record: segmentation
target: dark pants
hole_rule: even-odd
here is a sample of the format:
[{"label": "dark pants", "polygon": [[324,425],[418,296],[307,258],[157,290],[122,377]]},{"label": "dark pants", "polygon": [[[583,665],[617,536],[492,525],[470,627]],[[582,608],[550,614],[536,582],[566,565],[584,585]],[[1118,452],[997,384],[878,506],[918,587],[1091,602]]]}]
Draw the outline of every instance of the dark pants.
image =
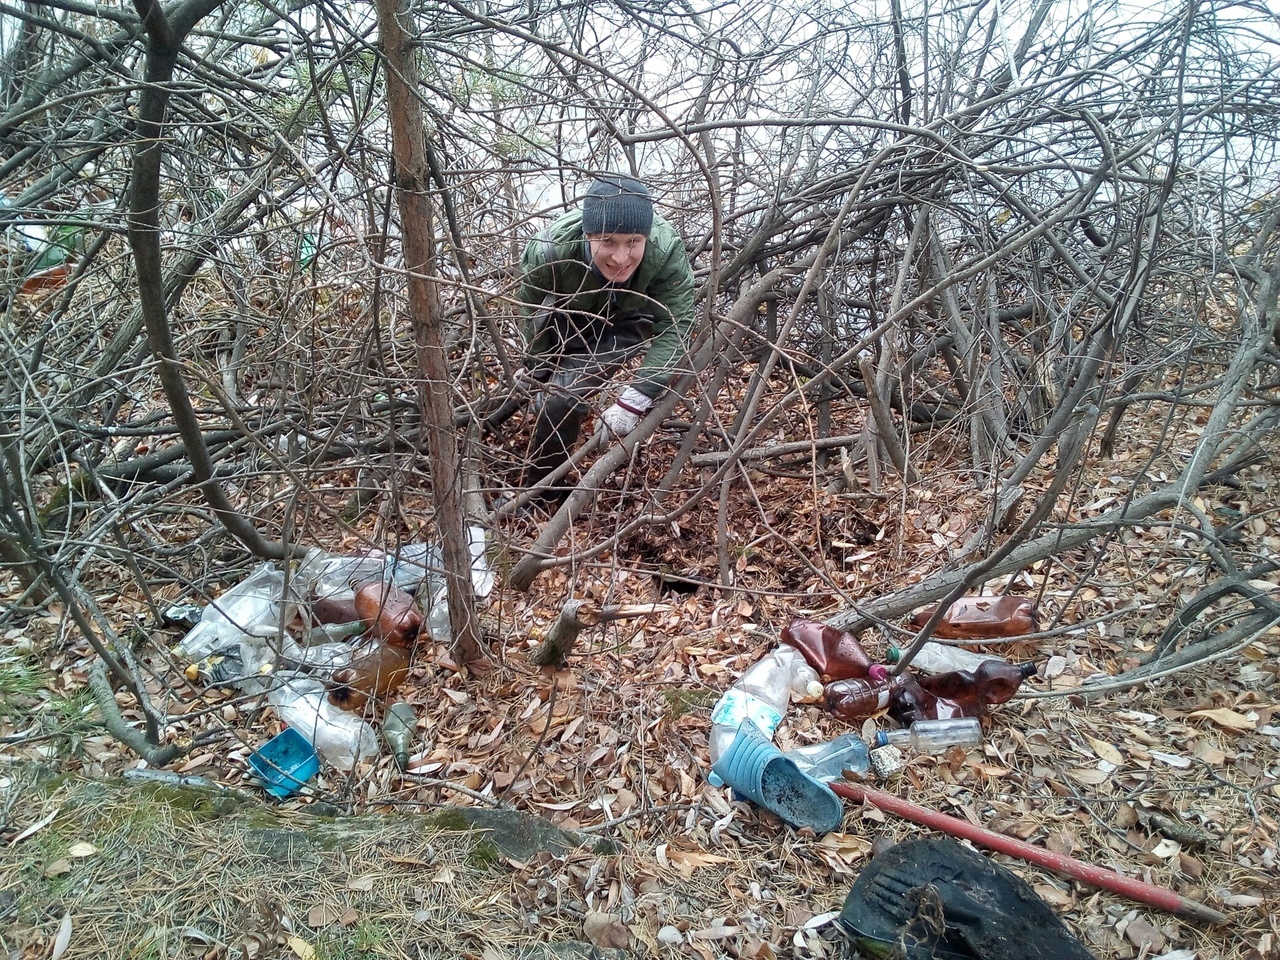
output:
[{"label": "dark pants", "polygon": [[533,486],[567,460],[590,410],[588,400],[604,387],[625,363],[639,354],[652,334],[652,317],[638,315],[623,317],[611,322],[578,314],[556,314],[548,322],[554,324],[557,348],[534,359],[540,367],[551,367],[551,373],[534,399],[536,418],[524,486]]}]

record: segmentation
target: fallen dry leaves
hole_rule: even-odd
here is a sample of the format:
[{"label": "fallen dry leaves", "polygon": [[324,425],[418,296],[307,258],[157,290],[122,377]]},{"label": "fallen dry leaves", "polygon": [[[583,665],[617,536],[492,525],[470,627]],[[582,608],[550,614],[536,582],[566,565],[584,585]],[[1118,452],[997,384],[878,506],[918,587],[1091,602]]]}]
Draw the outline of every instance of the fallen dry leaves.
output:
[{"label": "fallen dry leaves", "polygon": [[[507,802],[571,828],[590,828],[623,844],[623,855],[541,855],[503,865],[531,938],[569,926],[591,943],[711,957],[827,956],[833,916],[877,838],[904,838],[919,830],[870,807],[849,810],[841,831],[806,837],[706,783],[708,715],[718,695],[771,646],[779,628],[793,616],[825,617],[862,598],[902,587],[948,564],[980,524],[986,505],[943,438],[914,450],[926,476],[915,488],[851,495],[813,484],[811,471],[753,472],[750,490],[735,488],[724,536],[734,589],[697,586],[719,580],[717,504],[703,503],[671,525],[639,527],[613,552],[543,573],[527,595],[499,589],[481,612],[493,664],[482,676],[459,674],[443,646],[422,645],[400,695],[418,715],[410,766],[402,774],[383,756],[345,776],[327,768],[290,809],[324,801],[351,812]],[[1168,887],[1231,913],[1230,931],[1211,931],[1013,862],[1100,957],[1244,960],[1273,953],[1278,895],[1280,635],[1275,629],[1232,657],[1128,691],[1085,697],[1091,682],[1119,674],[1151,651],[1168,621],[1213,576],[1194,536],[1155,521],[1123,531],[1103,555],[1080,549],[987,584],[1037,598],[1049,635],[1002,646],[1007,655],[1043,665],[1029,689],[1055,696],[1015,701],[992,712],[982,751],[913,758],[891,789],[921,803],[1068,855]],[[160,645],[153,652],[148,690],[167,715],[169,737],[205,739],[175,769],[248,789],[246,755],[279,728],[257,699],[190,685]],[[665,601],[670,611],[583,632],[569,669],[549,677],[527,659],[569,596],[611,603]],[[24,639],[43,652],[49,696],[82,691],[91,650],[63,631],[62,611],[51,609],[23,627]],[[1249,534],[1280,552],[1275,478],[1250,469],[1238,488],[1214,488],[1196,502],[1204,515],[1226,507],[1248,518]],[[1130,492],[1120,479],[1147,454],[1137,440],[1082,478],[1081,493],[1058,519],[1096,517]],[[847,729],[814,704],[796,704],[776,735],[783,749],[826,739]],[[644,505],[608,491],[571,537],[573,547],[599,542]],[[81,740],[79,764],[90,776],[115,773],[137,761],[111,739],[92,732]],[[464,878],[461,867],[388,852],[385,863],[420,873],[423,887],[447,888]],[[305,916],[312,929],[356,923],[361,913],[318,903]],[[660,479],[675,442],[659,437],[641,459],[652,483]],[[874,656],[905,635],[900,623],[865,640]],[[31,838],[56,812],[25,818],[9,842]],[[497,547],[515,549],[528,532],[514,524],[495,533]],[[58,875],[73,870],[79,847],[46,865]],[[314,948],[297,934],[288,943],[299,958]],[[40,760],[42,744],[13,747]],[[140,722],[142,713],[122,695],[121,706]],[[20,732],[8,716],[0,735]],[[1228,616],[1228,602],[1207,616]]]}]

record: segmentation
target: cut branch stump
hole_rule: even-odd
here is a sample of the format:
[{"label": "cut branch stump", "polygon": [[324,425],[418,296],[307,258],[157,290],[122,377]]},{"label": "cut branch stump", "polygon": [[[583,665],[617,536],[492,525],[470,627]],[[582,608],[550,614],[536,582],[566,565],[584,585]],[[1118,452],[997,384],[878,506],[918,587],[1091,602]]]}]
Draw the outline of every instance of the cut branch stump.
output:
[{"label": "cut branch stump", "polygon": [[570,599],[565,602],[559,615],[548,631],[543,641],[534,651],[530,659],[535,665],[559,669],[567,666],[567,659],[579,635],[583,629],[608,622],[672,611],[670,604],[642,604],[599,606],[586,599]]}]

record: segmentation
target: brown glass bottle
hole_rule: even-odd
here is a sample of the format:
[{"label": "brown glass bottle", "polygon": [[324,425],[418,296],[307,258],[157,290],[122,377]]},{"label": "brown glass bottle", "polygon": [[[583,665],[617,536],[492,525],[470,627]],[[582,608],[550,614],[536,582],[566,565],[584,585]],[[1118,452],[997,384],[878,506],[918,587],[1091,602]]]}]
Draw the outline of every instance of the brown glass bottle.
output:
[{"label": "brown glass bottle", "polygon": [[981,716],[988,706],[1005,702],[1012,698],[1024,680],[1036,672],[1037,667],[1035,663],[1013,664],[987,660],[972,671],[959,671],[917,678],[916,684],[933,697],[948,700],[956,704],[964,716]]},{"label": "brown glass bottle", "polygon": [[[934,630],[934,636],[946,639],[977,639],[1020,636],[1035,632],[1037,628],[1037,616],[1035,604],[1030,598],[1012,595],[997,596],[968,596],[957,598]],[[910,618],[910,623],[918,629],[928,621],[936,609],[936,604],[916,612]]]},{"label": "brown glass bottle", "polygon": [[808,662],[821,675],[834,681],[866,677],[872,664],[871,659],[854,635],[819,622],[797,617],[783,628],[780,635],[781,641],[800,650]]}]

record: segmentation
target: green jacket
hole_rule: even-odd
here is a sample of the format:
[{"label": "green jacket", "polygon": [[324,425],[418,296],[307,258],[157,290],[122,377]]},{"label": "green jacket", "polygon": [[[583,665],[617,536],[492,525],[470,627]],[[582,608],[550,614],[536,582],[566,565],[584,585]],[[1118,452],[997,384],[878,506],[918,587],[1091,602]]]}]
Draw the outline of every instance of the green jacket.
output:
[{"label": "green jacket", "polygon": [[[578,210],[560,217],[527,244],[521,260],[522,276],[518,294],[525,320],[523,332],[529,354],[536,356],[555,348],[554,332],[545,321],[548,310],[577,312],[605,317],[645,314],[653,317],[653,338],[632,385],[654,399],[683,370],[692,327],[694,295],[693,271],[683,242],[670,224],[655,214],[641,264],[625,287],[614,287],[587,263],[586,243]],[[550,241],[555,261],[551,266],[546,262],[544,236]]]}]

